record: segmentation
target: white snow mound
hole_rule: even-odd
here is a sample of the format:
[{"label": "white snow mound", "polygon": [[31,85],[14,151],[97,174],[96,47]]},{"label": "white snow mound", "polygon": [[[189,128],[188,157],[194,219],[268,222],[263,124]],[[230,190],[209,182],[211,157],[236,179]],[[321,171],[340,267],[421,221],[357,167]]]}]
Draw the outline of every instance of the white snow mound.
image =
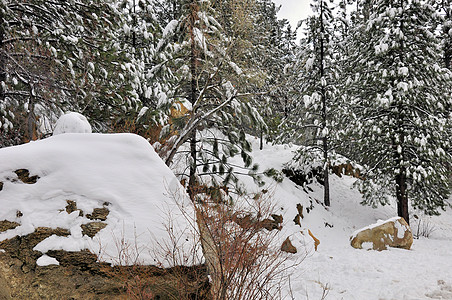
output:
[{"label": "white snow mound", "polygon": [[[176,178],[159,157],[147,141],[137,135],[129,134],[64,134],[18,146],[0,149],[0,181],[4,183],[3,188],[0,192],[0,220],[16,221],[21,225],[0,234],[0,241],[19,235],[31,234],[37,227],[64,228],[69,230],[71,235],[67,237],[51,236],[33,248],[45,254],[47,250],[60,250],[75,251],[87,249],[99,256],[99,260],[118,264],[130,264],[135,263],[171,265],[173,262],[166,260],[164,244],[172,244],[166,228],[170,228],[179,240],[177,247],[183,251],[192,248],[193,234],[184,213],[188,216],[192,215],[191,204]],[[87,218],[94,208],[108,208],[109,213],[105,221],[106,227],[98,232],[93,238],[83,234],[80,226],[94,221]],[[14,170],[25,169],[30,171],[30,177],[36,175],[40,177],[35,184],[27,184],[18,180]],[[67,200],[75,201],[78,209],[84,211],[81,217],[79,211],[66,212]]]},{"label": "white snow mound", "polygon": [[92,133],[92,128],[85,116],[76,112],[68,112],[60,117],[57,121],[54,130],[53,135],[56,135],[66,133]]}]

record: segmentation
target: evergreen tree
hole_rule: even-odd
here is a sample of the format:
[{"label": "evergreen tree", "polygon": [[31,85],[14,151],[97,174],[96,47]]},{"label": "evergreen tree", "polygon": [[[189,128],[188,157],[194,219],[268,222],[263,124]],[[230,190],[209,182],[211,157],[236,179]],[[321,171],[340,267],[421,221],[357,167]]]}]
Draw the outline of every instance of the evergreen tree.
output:
[{"label": "evergreen tree", "polygon": [[437,213],[438,208],[444,208],[446,204],[445,200],[449,192],[445,162],[451,159],[450,153],[445,152],[450,146],[446,128],[449,108],[451,104],[451,72],[439,66],[442,54],[440,41],[435,36],[439,20],[432,5],[418,0],[379,0],[372,9],[369,19],[355,27],[349,46],[352,50],[350,60],[350,69],[354,75],[350,77],[347,88],[350,98],[351,112],[354,122],[349,125],[349,134],[355,142],[353,146],[360,154],[360,162],[366,166],[365,178],[360,187],[368,204],[388,203],[387,195],[394,195],[397,199],[398,214],[409,223],[408,204],[409,198],[413,207],[424,210],[429,214]]},{"label": "evergreen tree", "polygon": [[213,185],[217,184],[217,176],[223,177],[223,184],[237,180],[235,169],[240,166],[233,166],[228,162],[228,158],[240,153],[245,163],[246,172],[254,174],[258,166],[252,166],[251,158],[248,153],[251,149],[251,145],[245,138],[244,124],[259,121],[259,115],[250,100],[247,93],[239,93],[241,77],[246,75],[240,66],[231,58],[231,50],[234,46],[234,41],[227,36],[224,29],[216,20],[217,14],[209,1],[181,1],[179,19],[170,21],[168,31],[173,41],[167,45],[175,50],[173,54],[175,58],[168,63],[175,76],[173,103],[186,106],[189,110],[187,114],[167,125],[162,132],[173,134],[161,152],[166,153],[165,160],[171,166],[182,145],[187,144],[190,156],[182,155],[178,157],[187,157],[188,173],[182,172],[189,180],[189,192],[200,184],[200,178],[206,175],[210,177]]},{"label": "evergreen tree", "polygon": [[308,155],[313,159],[310,163],[320,160],[323,174],[324,194],[324,202],[325,206],[330,206],[329,183],[329,174],[330,154],[335,133],[335,114],[337,114],[337,93],[336,86],[338,74],[335,55],[337,48],[335,37],[335,26],[332,12],[326,0],[314,1],[313,8],[315,15],[307,19],[307,32],[297,57],[298,59],[295,70],[297,74],[297,93],[302,97],[294,98],[294,112],[285,119],[287,130],[286,134],[307,143],[308,148],[303,148],[295,160],[305,161],[302,156]]},{"label": "evergreen tree", "polygon": [[[74,110],[83,113],[89,117],[96,128],[106,128],[115,114],[122,113],[127,109],[134,106],[133,95],[128,94],[129,87],[119,63],[123,59],[113,43],[115,38],[113,28],[117,16],[111,6],[101,1],[87,1],[83,2],[67,1],[11,1],[0,2],[0,30],[1,42],[0,46],[1,68],[0,72],[1,86],[0,117],[3,146],[37,138],[40,134],[52,129],[44,126],[66,110]],[[15,141],[9,137],[16,137]]]},{"label": "evergreen tree", "polygon": [[444,63],[446,67],[452,70],[452,0],[440,0],[436,2],[438,9],[443,18],[442,27],[442,37],[444,56]]},{"label": "evergreen tree", "polygon": [[163,4],[152,0],[134,0],[132,1],[122,1],[118,3],[118,9],[121,14],[121,25],[118,34],[121,41],[121,47],[123,52],[127,53],[126,59],[131,73],[133,74],[132,87],[140,101],[141,107],[140,111],[132,111],[125,117],[134,119],[136,133],[143,133],[151,126],[167,124],[173,92],[172,82],[176,79],[168,67],[168,63],[172,58],[171,47],[166,47],[170,41],[171,36],[165,28],[166,24],[161,11]]}]

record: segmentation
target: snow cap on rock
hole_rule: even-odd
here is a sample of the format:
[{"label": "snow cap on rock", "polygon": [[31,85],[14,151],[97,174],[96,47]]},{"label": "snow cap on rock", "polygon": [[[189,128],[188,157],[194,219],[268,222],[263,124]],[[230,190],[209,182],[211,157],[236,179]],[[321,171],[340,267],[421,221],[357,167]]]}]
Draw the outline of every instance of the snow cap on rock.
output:
[{"label": "snow cap on rock", "polygon": [[58,119],[56,123],[53,135],[56,135],[66,133],[92,133],[92,129],[86,117],[79,113],[75,112],[67,112]]}]

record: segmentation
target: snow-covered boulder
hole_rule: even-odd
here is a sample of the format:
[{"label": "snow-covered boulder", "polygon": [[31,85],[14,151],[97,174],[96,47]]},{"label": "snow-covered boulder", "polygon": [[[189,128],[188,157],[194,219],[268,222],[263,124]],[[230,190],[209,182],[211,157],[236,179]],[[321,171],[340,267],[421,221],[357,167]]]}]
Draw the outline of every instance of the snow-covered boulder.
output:
[{"label": "snow-covered boulder", "polygon": [[402,217],[395,217],[385,221],[380,221],[375,224],[368,226],[354,232],[350,239],[351,241],[351,246],[355,248],[362,249],[362,243],[373,243],[373,249],[379,251],[387,249],[387,246],[406,249],[409,250],[413,242],[413,236],[410,227]]},{"label": "snow-covered boulder", "polygon": [[76,112],[68,112],[60,117],[57,121],[54,130],[53,135],[56,135],[66,133],[92,133],[92,128],[85,116]]},{"label": "snow-covered boulder", "polygon": [[[46,139],[17,146],[0,149],[0,182],[4,183],[0,195],[0,250],[18,236],[28,236],[34,234],[39,229],[47,231],[32,249],[43,255],[52,256],[49,251],[79,251],[87,249],[98,256],[98,260],[115,264],[131,264],[136,262],[168,266],[174,263],[166,255],[166,245],[172,245],[176,241],[179,250],[188,252],[193,246],[194,237],[189,219],[193,214],[191,203],[177,179],[145,139],[133,134],[61,134]],[[53,233],[57,229],[65,234]],[[171,240],[170,231],[174,236],[175,240]]]}]

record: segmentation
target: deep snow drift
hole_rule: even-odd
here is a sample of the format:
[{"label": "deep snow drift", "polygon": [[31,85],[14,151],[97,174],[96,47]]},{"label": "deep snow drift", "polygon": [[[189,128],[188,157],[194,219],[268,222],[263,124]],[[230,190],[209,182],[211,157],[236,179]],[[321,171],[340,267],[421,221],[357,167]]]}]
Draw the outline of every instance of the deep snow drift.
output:
[{"label": "deep snow drift", "polygon": [[[169,219],[178,221],[170,225],[176,236],[183,236],[179,241],[179,247],[190,247],[193,240],[190,235],[191,227],[181,215],[182,211],[190,215],[191,206],[175,177],[154,151],[147,141],[137,135],[127,134],[87,134],[67,133],[23,145],[0,149],[0,179],[4,184],[0,194],[0,220],[16,221],[20,226],[0,234],[0,240],[31,233],[38,227],[64,228],[70,230],[71,235],[67,237],[51,236],[37,245],[34,249],[44,253],[48,250],[62,250],[76,251],[86,248],[99,255],[100,260],[114,263],[129,264],[137,261],[145,264],[168,263],[163,255],[156,255],[154,245],[159,244],[172,244],[168,237]],[[91,222],[87,217],[94,209],[105,207],[109,210],[105,227],[92,238],[82,234],[81,225]],[[27,184],[20,181],[14,172],[19,169],[28,169],[31,177],[36,175],[40,177],[35,184]],[[83,210],[83,217],[78,210],[68,213],[65,208],[68,204],[67,200],[75,201],[77,208]],[[48,264],[49,260],[44,258],[37,263]]]}]

